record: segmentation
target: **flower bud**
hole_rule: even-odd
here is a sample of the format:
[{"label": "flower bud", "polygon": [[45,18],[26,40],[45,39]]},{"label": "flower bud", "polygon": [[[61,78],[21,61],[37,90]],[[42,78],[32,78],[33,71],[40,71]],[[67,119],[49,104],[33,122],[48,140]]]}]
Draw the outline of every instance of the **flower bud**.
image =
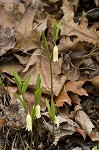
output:
[{"label": "flower bud", "polygon": [[55,44],[53,51],[53,60],[54,62],[58,61],[58,48]]},{"label": "flower bud", "polygon": [[30,114],[28,113],[26,117],[26,128],[28,131],[32,131],[32,119]]},{"label": "flower bud", "polygon": [[36,117],[37,119],[41,117],[40,110],[40,105],[38,104],[35,108]]}]

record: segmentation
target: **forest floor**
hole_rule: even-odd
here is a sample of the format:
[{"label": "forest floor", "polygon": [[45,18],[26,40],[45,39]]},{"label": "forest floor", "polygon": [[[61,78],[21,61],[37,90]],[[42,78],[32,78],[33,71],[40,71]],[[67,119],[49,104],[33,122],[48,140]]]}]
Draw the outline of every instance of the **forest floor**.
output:
[{"label": "forest floor", "polygon": [[[99,1],[97,0],[6,0],[0,0],[0,150],[73,150],[95,150],[99,150]],[[42,94],[40,100],[40,109],[41,117],[33,120],[32,132],[26,130],[26,117],[27,113],[25,112],[19,99],[15,95],[18,91],[18,87],[15,81],[13,74],[14,69],[18,74],[22,83],[30,76],[29,85],[23,97],[30,113],[35,103],[35,95],[37,76],[40,75],[41,80]],[[46,97],[50,103],[51,95],[51,79],[50,64],[44,49],[44,42],[42,38],[42,32],[44,32],[48,43],[49,53],[51,57],[53,53],[53,49],[55,45],[54,40],[54,32],[53,27],[56,21],[56,27],[60,22],[59,34],[56,43],[58,50],[58,61],[55,62],[51,61],[52,69],[53,91],[54,100],[57,119],[58,117],[58,123],[54,127],[54,139],[52,132],[53,125],[49,117],[46,105]]]}]

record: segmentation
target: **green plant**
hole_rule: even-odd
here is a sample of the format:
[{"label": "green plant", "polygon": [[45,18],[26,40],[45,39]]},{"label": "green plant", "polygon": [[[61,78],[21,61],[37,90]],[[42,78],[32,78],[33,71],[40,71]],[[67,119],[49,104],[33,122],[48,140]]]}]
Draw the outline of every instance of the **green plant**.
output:
[{"label": "green plant", "polygon": [[[26,90],[28,87],[30,79],[30,77],[26,78],[26,80],[22,83],[21,79],[16,71],[14,69],[13,74],[14,78],[18,88],[18,93],[15,93],[16,96],[20,101],[26,113],[26,128],[27,130],[32,132],[32,124],[35,118],[36,119],[37,119],[37,129],[36,127],[37,131],[37,144],[38,146],[38,141],[39,125],[39,120],[38,120],[41,116],[40,111],[40,99],[42,94],[41,79],[39,74],[38,74],[36,82],[36,89],[34,95],[35,99],[35,103],[30,113],[29,110],[29,109],[25,101],[24,100],[24,95],[26,91]],[[32,139],[31,137],[30,145],[32,148]],[[32,138],[32,134],[31,132],[31,136]]]},{"label": "green plant", "polygon": [[24,108],[25,111],[28,111],[27,105],[24,100],[24,95],[29,84],[30,78],[29,76],[23,83],[22,83],[21,79],[16,71],[14,69],[13,74],[14,78],[18,88],[18,93],[15,93],[16,97],[20,100],[21,103]]},{"label": "green plant", "polygon": [[[30,78],[31,77],[26,78],[26,80],[22,83],[21,79],[16,71],[14,69],[13,74],[14,78],[18,88],[18,93],[15,93],[16,97],[20,100],[21,103],[24,108],[25,111],[28,112],[28,108],[27,105],[24,100],[24,95],[29,84]],[[38,74],[36,82],[36,88],[34,96],[35,96],[35,103],[33,107],[31,112],[32,120],[36,117],[39,118],[38,113],[36,110],[36,108],[39,104],[40,106],[40,99],[42,94],[41,79],[39,74]]]},{"label": "green plant", "polygon": [[[51,82],[51,107],[50,105],[48,101],[49,100],[46,100],[46,104],[49,114],[50,119],[52,124],[53,124],[53,141],[54,139],[54,127],[56,119],[55,110],[55,105],[53,99],[53,82],[52,67],[52,57],[53,55],[53,59],[54,63],[56,61],[58,61],[58,48],[56,44],[57,41],[59,37],[58,36],[61,22],[60,21],[58,25],[56,22],[57,21],[54,21],[53,30],[54,34],[53,41],[54,41],[53,54],[51,54],[49,50],[48,43],[46,36],[45,37],[45,32],[42,32],[42,37],[44,45],[44,49],[47,55],[50,66],[50,70]],[[54,150],[54,145],[53,148]]]}]

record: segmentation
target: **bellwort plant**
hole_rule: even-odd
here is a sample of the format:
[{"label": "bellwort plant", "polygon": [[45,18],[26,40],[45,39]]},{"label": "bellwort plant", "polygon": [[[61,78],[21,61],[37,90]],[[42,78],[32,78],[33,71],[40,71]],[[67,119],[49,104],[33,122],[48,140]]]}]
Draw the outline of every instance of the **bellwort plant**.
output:
[{"label": "bellwort plant", "polygon": [[[50,71],[51,83],[51,107],[48,100],[46,100],[46,104],[48,111],[51,123],[52,123],[53,127],[53,132],[52,130],[53,138],[53,142],[54,140],[54,128],[57,118],[55,114],[55,105],[53,99],[53,82],[52,67],[52,61],[56,62],[57,60],[58,62],[58,48],[56,44],[57,41],[59,37],[58,36],[61,22],[60,21],[58,25],[55,20],[54,22],[53,29],[54,35],[53,39],[54,43],[53,50],[53,54],[51,54],[48,46],[48,42],[46,36],[45,37],[45,32],[42,32],[42,36],[44,47],[44,49],[48,58],[49,63],[50,67]],[[53,148],[54,149],[55,149],[54,145]]]},{"label": "bellwort plant", "polygon": [[24,100],[24,95],[26,91],[26,90],[28,87],[30,79],[30,76],[22,83],[21,79],[16,71],[14,69],[13,74],[15,81],[16,85],[17,83],[18,93],[15,93],[16,96],[20,101],[26,113],[26,130],[31,131],[31,137],[30,146],[32,146],[32,124],[35,118],[36,120],[37,118],[37,144],[38,142],[39,124],[38,120],[41,116],[40,111],[40,99],[42,94],[41,79],[39,74],[38,74],[36,82],[36,89],[34,95],[35,99],[35,103],[30,113],[29,110],[29,109],[25,101]]}]

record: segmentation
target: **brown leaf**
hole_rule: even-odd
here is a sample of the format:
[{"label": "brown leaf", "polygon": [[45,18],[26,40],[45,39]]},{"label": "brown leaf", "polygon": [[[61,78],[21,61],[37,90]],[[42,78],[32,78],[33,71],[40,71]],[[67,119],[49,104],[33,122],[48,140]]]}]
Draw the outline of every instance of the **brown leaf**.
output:
[{"label": "brown leaf", "polygon": [[71,99],[69,97],[67,92],[64,87],[63,87],[56,101],[56,106],[58,107],[63,106],[64,102],[69,103],[67,104],[71,105]]},{"label": "brown leaf", "polygon": [[87,91],[82,88],[82,86],[85,82],[85,80],[83,81],[74,81],[76,82],[70,81],[66,82],[65,87],[66,90],[73,93],[77,93],[77,94],[82,96],[83,95],[88,96],[88,95]]},{"label": "brown leaf", "polygon": [[64,15],[62,19],[61,26],[61,35],[65,35],[70,36],[74,35],[78,37],[77,38],[80,40],[78,41],[83,41],[95,44],[98,40],[97,33],[96,34],[96,29],[93,27],[92,27],[89,29],[87,28],[88,24],[88,20],[84,17],[86,16],[83,16],[81,21],[80,25],[79,25],[75,23],[74,22],[74,18],[73,20],[74,16],[73,6],[69,1],[65,0],[64,0],[63,4],[62,9],[64,13]]},{"label": "brown leaf", "polygon": [[72,101],[73,102],[76,104],[80,105],[80,103],[81,99],[80,99],[78,94],[72,93],[68,96],[70,96],[70,98]]},{"label": "brown leaf", "polygon": [[15,19],[15,18],[13,14],[14,13],[8,12],[5,10],[3,5],[0,5],[0,26],[1,24],[4,28],[8,28],[12,29],[14,27]]},{"label": "brown leaf", "polygon": [[16,70],[18,73],[22,71],[23,70],[23,66],[18,63],[19,62],[13,61],[9,61],[11,62],[2,63],[0,66],[0,68],[1,72],[11,74],[9,75],[13,75],[13,71]]},{"label": "brown leaf", "polygon": [[3,26],[0,26],[0,56],[1,56],[7,52],[12,48],[14,47],[16,42],[15,41],[14,32],[15,31],[8,28],[4,28]]},{"label": "brown leaf", "polygon": [[93,128],[95,128],[95,127],[89,118],[87,114],[83,111],[81,106],[80,105],[76,105],[74,109],[75,111],[75,120],[81,125],[82,129],[84,129],[89,136],[90,136]]},{"label": "brown leaf", "polygon": [[[67,104],[71,105],[71,101],[75,101],[74,102],[79,104],[80,102],[80,100],[76,94],[83,96],[82,95],[88,96],[87,92],[85,92],[87,91],[83,89],[82,86],[85,82],[86,81],[74,81],[76,82],[72,81],[67,81],[63,88],[62,89],[56,101],[56,106],[61,107],[59,106],[63,106],[64,102],[69,103]],[[75,96],[73,97],[72,95],[70,96],[69,97],[68,92],[70,92],[74,93]]]},{"label": "brown leaf", "polygon": [[24,56],[26,57],[16,54],[13,55],[19,60],[20,64],[25,65],[28,63],[30,56],[28,55]]},{"label": "brown leaf", "polygon": [[78,51],[76,50],[80,51],[84,49],[84,42],[79,41],[78,39],[73,41],[69,38],[71,37],[62,37],[64,38],[60,39],[60,42],[58,46],[59,50],[59,52],[66,52],[66,53],[70,51]]},{"label": "brown leaf", "polygon": [[[31,88],[34,88],[35,87],[37,75],[40,74],[41,78],[42,83],[41,81],[41,83],[43,88],[43,92],[49,94],[51,94],[51,86],[50,71],[49,61],[48,61],[47,57],[46,57],[42,55],[38,56],[39,55],[35,56],[36,55],[32,56],[31,56],[30,60],[31,59],[28,63],[25,69],[23,70],[25,71],[21,74],[22,80],[26,80],[24,79],[29,76],[31,74],[30,84]],[[63,75],[59,75],[61,70],[61,67],[59,62],[56,63],[52,62],[53,74],[53,90],[55,95],[57,96],[59,93],[63,85],[66,80],[66,76]],[[32,59],[33,58],[35,59]]]},{"label": "brown leaf", "polygon": [[84,130],[80,128],[75,128],[77,132],[81,134],[82,135],[84,140],[86,139],[86,134],[85,130]]},{"label": "brown leaf", "polygon": [[94,77],[90,80],[95,87],[99,87],[99,75],[98,75]]}]

